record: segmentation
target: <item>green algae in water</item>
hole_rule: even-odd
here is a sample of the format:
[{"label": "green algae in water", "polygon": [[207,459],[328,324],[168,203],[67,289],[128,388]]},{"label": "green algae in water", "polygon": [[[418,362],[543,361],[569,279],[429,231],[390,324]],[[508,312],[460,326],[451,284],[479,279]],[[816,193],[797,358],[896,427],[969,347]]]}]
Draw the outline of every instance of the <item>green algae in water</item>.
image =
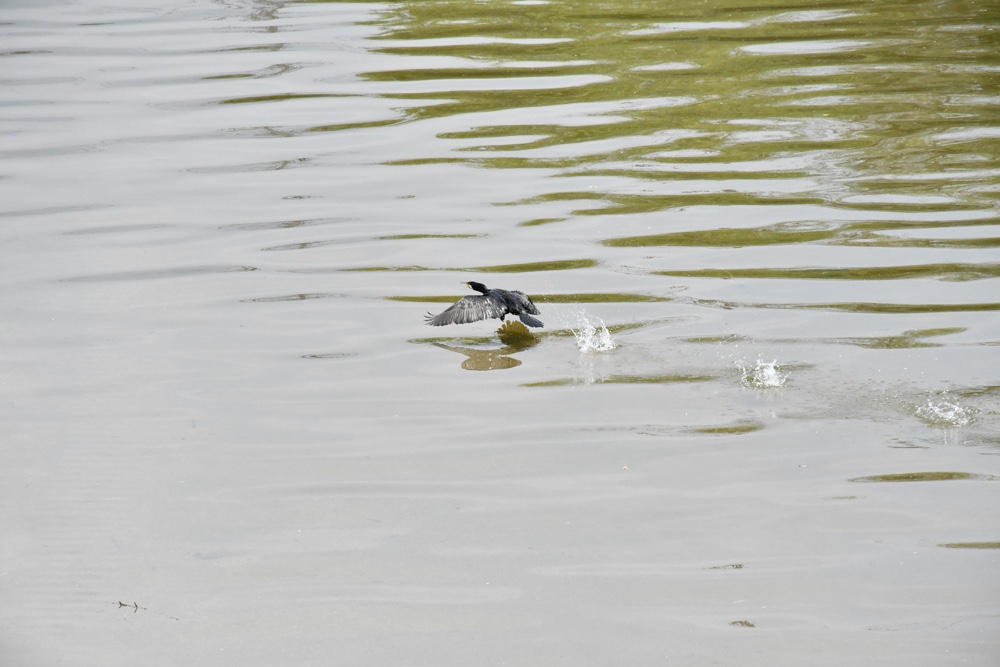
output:
[{"label": "green algae in water", "polygon": [[904,482],[959,481],[963,480],[994,481],[1000,480],[1000,477],[962,472],[914,472],[907,473],[886,474],[854,478],[847,481],[864,483],[877,482],[887,482],[891,483]]},{"label": "green algae in water", "polygon": [[878,267],[824,268],[765,268],[729,269],[710,269],[667,271],[655,271],[654,275],[681,277],[693,277],[731,279],[791,279],[851,281],[855,280],[872,281],[895,280],[922,278],[936,278],[940,280],[963,281],[1000,277],[1000,264],[966,264],[950,263]]},{"label": "green algae in water", "polygon": [[588,259],[577,259],[573,260],[551,261],[516,264],[489,266],[479,267],[473,270],[486,273],[516,273],[546,271],[556,271],[588,268],[592,268],[599,265],[598,260]]},{"label": "green algae in water", "polygon": [[696,433],[712,435],[738,435],[758,431],[764,428],[763,424],[759,422],[738,422],[738,423],[726,426],[697,428],[692,431]]},{"label": "green algae in water", "polygon": [[1000,541],[996,541],[994,542],[963,542],[938,544],[938,546],[951,549],[1000,549]]},{"label": "green algae in water", "polygon": [[592,268],[599,265],[598,260],[586,259],[576,259],[503,265],[475,267],[429,267],[417,265],[399,266],[375,266],[338,269],[343,272],[384,272],[407,271],[439,271],[481,273],[524,273]]},{"label": "green algae in water", "polygon": [[251,104],[273,102],[282,102],[292,100],[310,99],[319,98],[337,98],[348,97],[347,95],[337,94],[315,93],[309,93],[305,94],[280,94],[226,99],[218,102],[218,104],[228,105],[229,104]]},{"label": "green algae in water", "polygon": [[956,334],[965,332],[967,329],[963,327],[916,330],[906,331],[900,335],[883,337],[839,339],[835,342],[853,345],[870,349],[905,349],[935,347],[939,347],[944,344],[926,340],[924,339]]},{"label": "green algae in water", "polygon": [[[601,244],[610,247],[648,247],[671,246],[682,247],[686,246],[701,247],[739,247],[769,245],[782,245],[811,242],[832,238],[839,232],[835,229],[794,231],[775,227],[745,229],[716,229],[700,231],[680,232],[642,236],[613,238],[604,240]],[[660,275],[673,275],[663,271]]]},{"label": "green algae in water", "polygon": [[588,303],[640,303],[667,302],[673,300],[668,297],[660,297],[642,294],[614,293],[575,293],[573,294],[555,294],[532,297],[534,301],[544,303],[560,303],[565,304]]},{"label": "green algae in water", "polygon": [[564,222],[567,218],[540,218],[526,221],[519,223],[519,226],[526,227],[539,226],[554,223],[560,222]]}]

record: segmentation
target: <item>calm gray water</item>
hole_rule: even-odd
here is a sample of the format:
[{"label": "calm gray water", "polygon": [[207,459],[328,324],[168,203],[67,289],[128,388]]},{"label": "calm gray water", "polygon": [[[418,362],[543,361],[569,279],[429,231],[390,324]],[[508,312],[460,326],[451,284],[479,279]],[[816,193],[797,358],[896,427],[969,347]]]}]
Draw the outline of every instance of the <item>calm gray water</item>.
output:
[{"label": "calm gray water", "polygon": [[[986,0],[959,3],[543,2],[4,1],[0,10],[0,659],[10,665],[906,665],[996,665],[1000,657],[1000,361],[1000,6]],[[429,329],[422,320],[467,293],[467,279],[530,293],[546,326],[528,339],[499,338],[496,321]]]}]

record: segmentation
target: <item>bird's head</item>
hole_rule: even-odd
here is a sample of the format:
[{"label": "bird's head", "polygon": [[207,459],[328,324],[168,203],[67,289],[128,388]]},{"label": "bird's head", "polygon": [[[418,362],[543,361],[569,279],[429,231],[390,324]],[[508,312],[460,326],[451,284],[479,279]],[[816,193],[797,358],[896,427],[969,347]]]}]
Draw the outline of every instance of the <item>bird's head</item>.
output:
[{"label": "bird's head", "polygon": [[473,281],[468,282],[464,283],[467,287],[483,294],[487,294],[489,290],[486,286],[481,283]]}]

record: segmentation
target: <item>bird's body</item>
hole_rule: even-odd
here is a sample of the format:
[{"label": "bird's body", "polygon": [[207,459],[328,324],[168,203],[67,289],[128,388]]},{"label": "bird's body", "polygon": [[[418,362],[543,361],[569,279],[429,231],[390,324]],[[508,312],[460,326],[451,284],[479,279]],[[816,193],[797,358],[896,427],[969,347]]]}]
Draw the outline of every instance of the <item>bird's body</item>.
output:
[{"label": "bird's body", "polygon": [[428,313],[425,319],[428,325],[437,326],[452,324],[461,324],[495,318],[503,321],[507,314],[518,316],[521,322],[532,327],[540,327],[544,324],[532,316],[540,313],[529,297],[522,292],[514,290],[490,289],[478,282],[469,282],[465,285],[481,294],[464,297],[437,316]]}]

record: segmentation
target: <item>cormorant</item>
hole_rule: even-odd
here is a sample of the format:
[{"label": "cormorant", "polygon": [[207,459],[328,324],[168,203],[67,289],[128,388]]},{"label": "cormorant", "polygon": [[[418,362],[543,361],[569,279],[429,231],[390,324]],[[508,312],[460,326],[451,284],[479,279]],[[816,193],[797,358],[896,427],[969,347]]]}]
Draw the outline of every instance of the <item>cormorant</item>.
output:
[{"label": "cormorant", "polygon": [[480,283],[472,281],[463,284],[481,294],[464,297],[436,317],[429,312],[425,318],[428,325],[437,326],[468,323],[488,319],[499,318],[502,322],[507,314],[517,315],[522,323],[532,327],[542,327],[543,323],[530,315],[540,313],[529,297],[522,292],[514,290],[490,289]]}]

